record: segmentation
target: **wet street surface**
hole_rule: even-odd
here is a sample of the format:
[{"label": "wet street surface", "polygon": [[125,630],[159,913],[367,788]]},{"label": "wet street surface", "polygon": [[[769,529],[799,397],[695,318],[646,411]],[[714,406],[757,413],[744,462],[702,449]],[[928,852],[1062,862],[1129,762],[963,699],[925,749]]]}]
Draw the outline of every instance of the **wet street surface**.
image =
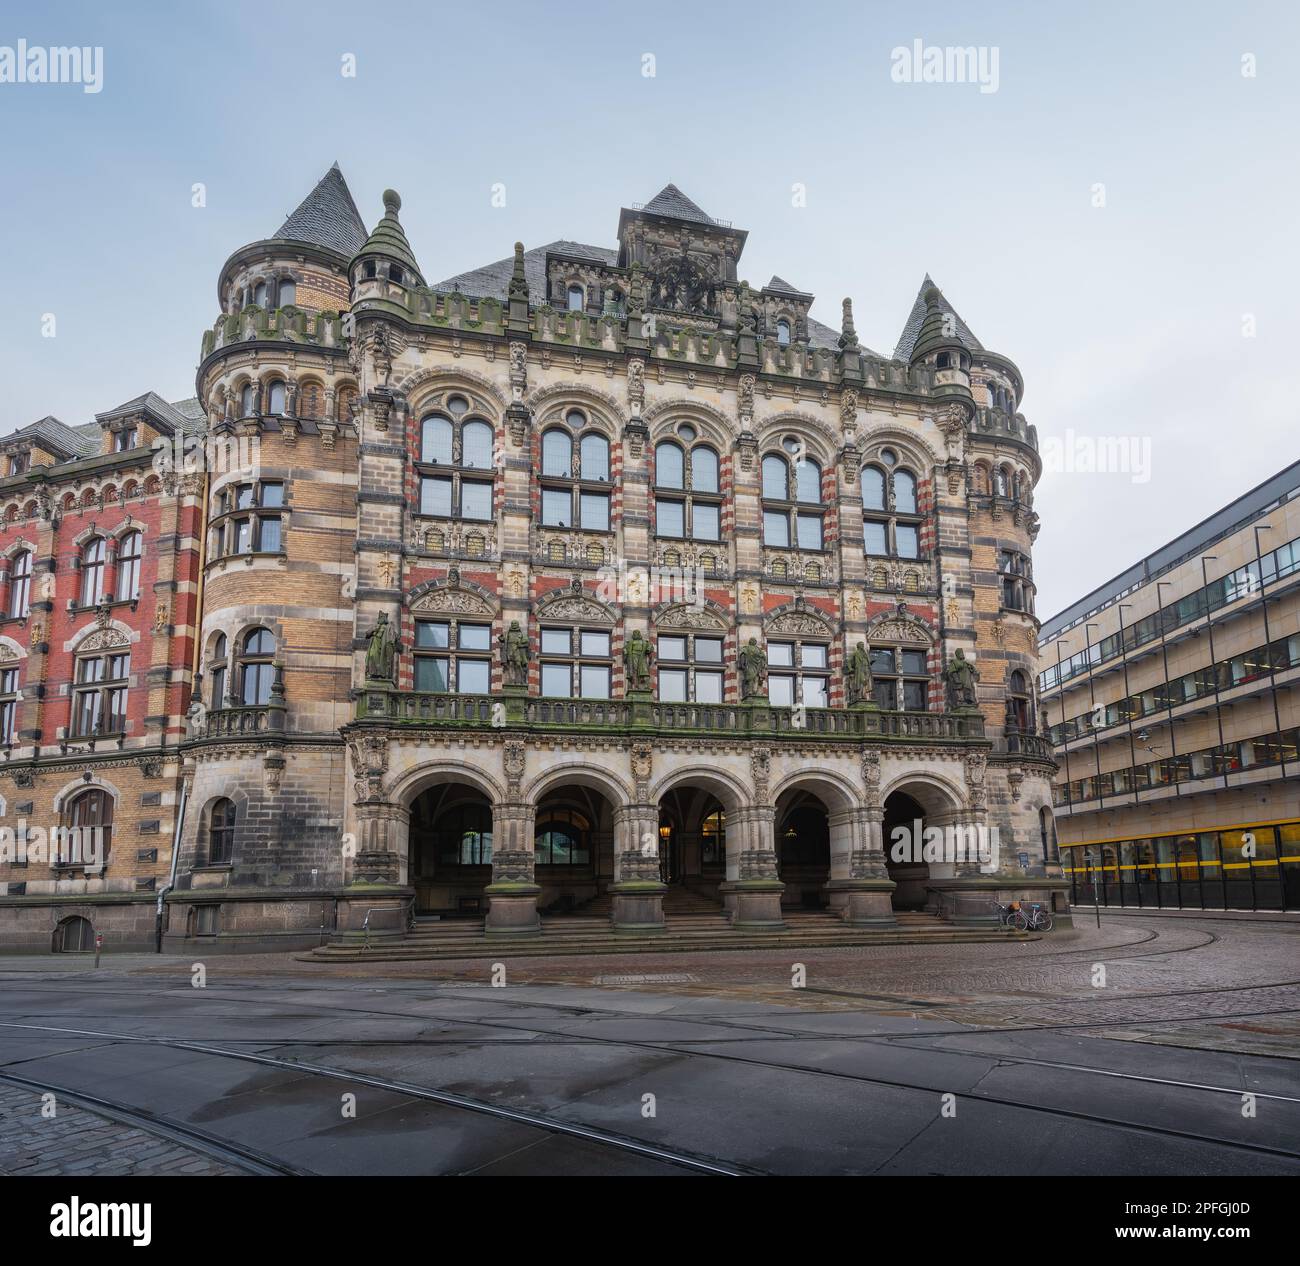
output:
[{"label": "wet street surface", "polygon": [[1032,942],[810,950],[797,961],[776,951],[548,959],[503,955],[490,961],[319,965],[292,956],[106,957],[97,971],[85,957],[0,958],[0,1173],[643,1174],[1300,1174],[1300,928],[1287,922],[1103,916],[1100,930],[1080,913],[1078,929]]}]

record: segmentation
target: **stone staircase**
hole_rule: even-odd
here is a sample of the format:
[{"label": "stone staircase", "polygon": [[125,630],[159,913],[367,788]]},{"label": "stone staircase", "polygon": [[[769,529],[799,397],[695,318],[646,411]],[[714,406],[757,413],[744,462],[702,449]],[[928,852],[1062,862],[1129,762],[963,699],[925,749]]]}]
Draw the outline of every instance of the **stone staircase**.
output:
[{"label": "stone staircase", "polygon": [[341,940],[297,956],[302,961],[402,961],[591,955],[595,956],[639,953],[714,952],[748,949],[823,948],[880,945],[971,943],[1034,938],[1001,929],[955,928],[932,915],[916,912],[899,912],[895,929],[852,928],[829,910],[792,909],[783,911],[784,929],[765,931],[735,931],[720,903],[688,888],[671,888],[664,898],[665,930],[659,933],[617,932],[610,924],[612,900],[606,893],[568,914],[542,917],[540,933],[525,935],[488,935],[483,919],[417,920],[415,929],[401,938],[373,938],[368,947],[358,939]]}]

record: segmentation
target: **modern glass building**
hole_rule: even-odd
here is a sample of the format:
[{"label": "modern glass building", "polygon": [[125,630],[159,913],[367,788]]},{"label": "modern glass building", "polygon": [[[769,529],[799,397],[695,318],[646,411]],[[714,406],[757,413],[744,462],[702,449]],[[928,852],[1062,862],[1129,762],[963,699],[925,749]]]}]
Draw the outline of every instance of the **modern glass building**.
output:
[{"label": "modern glass building", "polygon": [[1300,463],[1294,463],[1044,624],[1039,696],[1043,732],[1052,740],[1060,767],[1052,792],[1063,862],[1076,902],[1122,907],[1271,910],[1300,909],[1300,711],[1294,693],[1300,674]]}]

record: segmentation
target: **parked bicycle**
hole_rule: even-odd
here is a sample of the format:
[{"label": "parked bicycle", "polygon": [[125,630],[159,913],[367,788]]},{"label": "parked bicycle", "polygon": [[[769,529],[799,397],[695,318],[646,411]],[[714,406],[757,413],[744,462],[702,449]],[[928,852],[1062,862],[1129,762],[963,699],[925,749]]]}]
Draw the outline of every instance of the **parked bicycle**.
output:
[{"label": "parked bicycle", "polygon": [[1050,932],[1054,926],[1054,921],[1050,912],[1039,903],[1030,903],[1026,906],[1021,906],[1014,913],[1012,917],[1012,926],[1019,931],[1035,931]]}]

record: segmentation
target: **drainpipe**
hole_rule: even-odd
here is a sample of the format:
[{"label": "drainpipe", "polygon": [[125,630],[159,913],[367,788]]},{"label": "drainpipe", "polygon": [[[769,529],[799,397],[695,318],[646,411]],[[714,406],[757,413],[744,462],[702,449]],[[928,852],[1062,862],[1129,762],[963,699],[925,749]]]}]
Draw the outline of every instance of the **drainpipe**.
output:
[{"label": "drainpipe", "polygon": [[168,881],[157,897],[155,917],[156,952],[162,953],[163,921],[163,908],[165,897],[175,887],[179,855],[179,844],[182,833],[184,816],[187,802],[187,785],[182,778],[180,799],[177,809],[173,840],[173,850]]}]

